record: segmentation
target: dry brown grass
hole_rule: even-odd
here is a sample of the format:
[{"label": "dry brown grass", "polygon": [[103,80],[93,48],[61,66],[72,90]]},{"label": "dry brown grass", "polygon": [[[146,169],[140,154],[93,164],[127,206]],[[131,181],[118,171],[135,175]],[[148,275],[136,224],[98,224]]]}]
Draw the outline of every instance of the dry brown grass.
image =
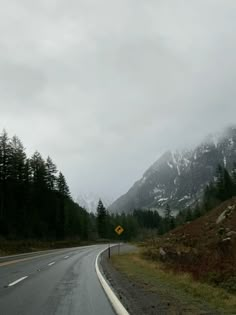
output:
[{"label": "dry brown grass", "polygon": [[[185,272],[190,273],[194,278],[225,289],[232,293],[236,293],[236,236],[227,237],[229,232],[233,233],[236,232],[236,198],[233,198],[225,202],[208,213],[194,221],[181,226],[161,237],[148,240],[143,247],[144,257],[156,261],[160,260],[164,262],[167,267],[177,272]],[[229,215],[219,224],[216,223],[218,217],[229,207],[232,208]],[[165,257],[160,255],[160,248],[162,248],[166,254]]]}]

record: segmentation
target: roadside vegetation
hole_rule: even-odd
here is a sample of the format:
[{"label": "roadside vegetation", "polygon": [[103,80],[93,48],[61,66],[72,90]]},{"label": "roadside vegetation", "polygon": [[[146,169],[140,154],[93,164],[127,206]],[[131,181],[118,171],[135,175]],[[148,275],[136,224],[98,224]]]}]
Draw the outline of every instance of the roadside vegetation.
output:
[{"label": "roadside vegetation", "polygon": [[190,274],[184,273],[177,273],[173,271],[167,270],[165,265],[158,261],[145,260],[140,254],[131,254],[118,255],[112,257],[112,262],[115,268],[127,276],[130,280],[140,284],[148,292],[154,292],[158,294],[158,296],[165,296],[169,299],[173,299],[181,305],[185,304],[185,308],[189,309],[191,314],[199,314],[199,309],[207,309],[212,311],[212,315],[216,311],[222,312],[224,314],[236,314],[236,296],[227,292],[221,288],[213,287],[210,285],[193,279]]}]

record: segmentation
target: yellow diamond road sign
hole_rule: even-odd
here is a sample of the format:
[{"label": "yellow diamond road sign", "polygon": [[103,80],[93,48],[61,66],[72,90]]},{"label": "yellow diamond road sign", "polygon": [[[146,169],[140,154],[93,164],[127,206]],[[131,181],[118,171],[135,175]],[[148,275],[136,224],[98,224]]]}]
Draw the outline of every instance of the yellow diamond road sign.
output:
[{"label": "yellow diamond road sign", "polygon": [[115,228],[115,232],[119,235],[121,235],[123,232],[124,230],[120,225]]}]

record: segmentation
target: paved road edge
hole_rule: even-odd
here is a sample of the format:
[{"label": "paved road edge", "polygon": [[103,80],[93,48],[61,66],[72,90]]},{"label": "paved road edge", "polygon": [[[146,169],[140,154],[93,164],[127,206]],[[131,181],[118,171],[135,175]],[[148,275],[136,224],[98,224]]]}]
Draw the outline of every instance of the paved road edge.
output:
[{"label": "paved road edge", "polygon": [[95,269],[99,280],[105,292],[117,315],[130,315],[115,294],[102,274],[99,269],[98,262],[100,255],[108,249],[104,249],[97,255],[95,263]]}]

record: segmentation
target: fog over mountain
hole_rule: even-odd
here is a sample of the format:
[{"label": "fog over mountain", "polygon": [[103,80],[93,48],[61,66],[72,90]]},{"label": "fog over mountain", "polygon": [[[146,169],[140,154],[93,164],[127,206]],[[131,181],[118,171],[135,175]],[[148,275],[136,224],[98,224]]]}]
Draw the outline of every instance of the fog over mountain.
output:
[{"label": "fog over mountain", "polygon": [[91,212],[96,213],[99,200],[101,199],[103,203],[103,204],[106,208],[114,201],[111,199],[107,197],[109,196],[104,196],[98,195],[94,193],[90,192],[90,193],[82,195],[82,194],[79,195],[76,200],[79,205],[84,208],[89,212]]},{"label": "fog over mountain", "polygon": [[140,1],[130,0],[72,0],[44,1],[14,0],[10,1],[1,0],[0,20],[0,128],[6,128],[10,136],[17,134],[23,141],[29,155],[38,150],[45,157],[49,154],[66,177],[74,198],[92,191],[99,195],[107,195],[113,200],[129,189],[133,182],[142,176],[142,171],[166,151],[199,143],[206,134],[217,131],[234,122],[236,115],[235,101],[236,97],[235,81],[236,73],[236,2],[232,0],[157,0]]},{"label": "fog over mountain", "polygon": [[168,151],[164,154],[143,174],[142,178],[133,185],[126,194],[117,199],[109,208],[112,212],[131,212],[135,209],[154,209],[162,212],[168,203],[173,210],[180,210],[192,206],[201,201],[204,189],[209,182],[214,182],[218,165],[227,168],[230,172],[236,162],[236,127],[230,127],[220,134],[208,136],[202,143],[192,150],[180,151]]}]

